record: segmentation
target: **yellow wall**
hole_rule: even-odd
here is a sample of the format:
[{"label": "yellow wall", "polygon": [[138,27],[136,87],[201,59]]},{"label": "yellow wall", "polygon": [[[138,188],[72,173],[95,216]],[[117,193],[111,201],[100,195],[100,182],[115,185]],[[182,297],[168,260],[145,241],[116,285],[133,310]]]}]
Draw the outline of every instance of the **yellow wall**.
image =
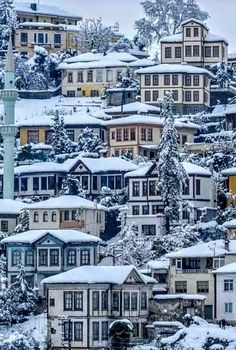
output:
[{"label": "yellow wall", "polygon": [[230,177],[229,175],[229,191],[232,195],[236,195],[236,175],[233,176],[232,174]]},{"label": "yellow wall", "polygon": [[24,128],[25,127],[21,128],[20,129],[20,144],[23,145],[27,144],[28,142],[28,131],[33,130],[39,130],[39,143],[44,142],[45,142],[45,131],[49,129],[47,128],[30,127]]}]

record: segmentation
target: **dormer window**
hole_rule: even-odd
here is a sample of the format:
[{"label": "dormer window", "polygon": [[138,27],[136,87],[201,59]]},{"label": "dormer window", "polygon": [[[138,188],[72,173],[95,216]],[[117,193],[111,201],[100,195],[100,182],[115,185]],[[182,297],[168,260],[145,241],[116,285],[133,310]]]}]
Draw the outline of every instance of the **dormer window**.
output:
[{"label": "dormer window", "polygon": [[191,37],[191,28],[186,28],[186,37]]},{"label": "dormer window", "polygon": [[199,35],[199,28],[194,28],[194,37],[198,37]]}]

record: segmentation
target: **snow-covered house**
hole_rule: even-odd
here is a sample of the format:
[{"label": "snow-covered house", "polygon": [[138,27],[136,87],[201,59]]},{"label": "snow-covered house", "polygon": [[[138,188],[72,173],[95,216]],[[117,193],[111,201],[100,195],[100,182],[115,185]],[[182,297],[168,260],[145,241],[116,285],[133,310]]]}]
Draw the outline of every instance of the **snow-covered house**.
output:
[{"label": "snow-covered house", "polygon": [[[200,243],[194,246],[175,252],[167,254],[166,257],[170,259],[170,274],[171,278],[169,280],[169,293],[200,294],[207,296],[205,303],[205,319],[212,319],[216,318],[216,311],[215,300],[216,294],[213,271],[223,266],[236,261],[236,240],[227,241],[221,240],[217,240],[215,241],[210,241],[206,243]],[[222,289],[222,285],[218,287]]]},{"label": "snow-covered house", "polygon": [[102,241],[98,238],[76,230],[31,230],[3,239],[0,243],[5,247],[7,260],[7,277],[9,286],[14,280],[18,273],[20,263],[25,265],[26,279],[31,287],[35,287],[39,288],[39,294],[43,297],[43,289],[40,283],[42,279],[74,268],[79,266],[88,265],[97,265],[98,246]]},{"label": "snow-covered house", "polygon": [[[162,117],[137,114],[112,120],[106,122],[109,141],[109,150],[110,156],[115,154],[116,158],[128,150],[134,157],[139,155],[147,157],[149,159],[156,159],[157,148],[161,138],[161,133],[163,129],[164,121]],[[180,141],[180,147],[182,148],[186,142],[194,142],[194,135],[198,132],[199,126],[193,123],[179,120],[175,120],[175,126],[179,135]]]},{"label": "snow-covered house", "polygon": [[193,18],[183,22],[181,26],[181,32],[173,35],[161,38],[160,45],[161,52],[160,59],[161,63],[174,64],[178,64],[183,62],[200,67],[200,66],[208,68],[214,63],[223,62],[227,63],[228,57],[228,42],[221,36],[211,33],[205,23]]},{"label": "snow-covered house", "polygon": [[215,279],[215,289],[216,287],[215,302],[216,307],[215,318],[218,320],[225,319],[226,321],[230,321],[236,323],[236,304],[235,300],[236,280],[236,262],[234,262],[221,267],[214,271]]},{"label": "snow-covered house", "polygon": [[173,95],[174,103],[173,109],[174,113],[185,114],[195,113],[203,111],[207,111],[210,105],[210,81],[214,76],[206,69],[188,65],[189,64],[160,64],[154,66],[140,69],[135,72],[140,76],[141,102],[149,104],[157,105],[159,100],[165,96],[166,91],[171,91]]},{"label": "snow-covered house", "polygon": [[20,201],[17,201],[9,199],[0,199],[0,231],[7,234],[12,234],[17,224],[19,215],[20,215],[20,211],[24,208],[25,208],[26,204]]},{"label": "snow-covered house", "polygon": [[[128,206],[127,223],[135,222],[141,232],[154,235],[163,230],[163,219],[164,205],[160,195],[157,191],[156,185],[157,177],[157,163],[150,163],[132,172],[127,173],[125,176],[128,181],[129,195]],[[195,222],[199,221],[203,215],[207,212],[207,208],[216,208],[215,195],[215,187],[212,175],[207,169],[187,162],[182,163],[188,175],[188,180],[186,186],[182,192],[182,196],[183,202],[181,203],[180,214],[180,219]]]},{"label": "snow-covered house", "polygon": [[[113,190],[119,190],[125,188],[125,180],[124,175],[128,172],[137,169],[137,166],[131,162],[118,158],[113,157],[103,158],[84,158],[79,156],[75,158],[66,160],[64,163],[48,162],[43,162],[30,165],[25,165],[19,166],[14,168],[15,176],[15,196],[39,196],[45,199],[58,194],[61,188],[63,180],[67,174],[73,175],[77,177],[83,189],[87,190],[87,196],[93,198],[97,197],[100,193],[102,187],[106,186]],[[3,192],[3,170],[0,170],[0,196]]]},{"label": "snow-covered house", "polygon": [[158,107],[136,101],[137,102],[129,103],[123,105],[112,107],[105,109],[104,111],[107,115],[111,115],[114,119],[121,117],[139,114],[148,115],[150,116],[155,115],[159,115],[160,113],[160,108]]},{"label": "snow-covered house", "polygon": [[65,195],[32,204],[28,206],[29,216],[29,230],[42,229],[46,230],[49,229],[76,229],[89,234],[100,237],[101,233],[105,231],[105,214],[106,208],[95,201],[95,202],[73,195]]},{"label": "snow-covered house", "polygon": [[[134,336],[144,338],[146,333],[146,326],[148,322],[149,310],[149,300],[155,280],[149,277],[145,277],[133,266],[87,266],[77,268],[67,272],[54,276],[45,279],[41,282],[46,286],[48,298],[48,308],[49,332],[48,337],[53,348],[59,348],[68,341],[69,325],[68,321],[70,320],[72,336],[72,348],[80,349],[81,348],[92,349],[100,347],[108,347],[108,334],[109,326],[114,320],[121,319],[128,319],[133,323],[134,329]],[[66,315],[68,318],[62,321],[58,315]]]},{"label": "snow-covered house", "polygon": [[167,293],[168,289],[168,281],[169,263],[170,265],[169,259],[164,258],[162,259],[149,261],[146,266],[145,274],[149,275],[157,281],[157,283],[153,288],[153,294],[163,294]]}]

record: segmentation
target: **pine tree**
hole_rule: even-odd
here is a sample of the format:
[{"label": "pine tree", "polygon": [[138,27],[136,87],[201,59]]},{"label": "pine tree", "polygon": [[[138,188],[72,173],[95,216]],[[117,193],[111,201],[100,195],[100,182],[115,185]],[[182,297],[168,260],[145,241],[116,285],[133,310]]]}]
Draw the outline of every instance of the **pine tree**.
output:
[{"label": "pine tree", "polygon": [[13,332],[9,332],[9,334],[2,334],[0,337],[0,349],[3,350],[38,350],[42,349],[42,344],[39,344],[32,335],[28,332],[20,332],[20,330],[16,330]]},{"label": "pine tree", "polygon": [[82,187],[79,180],[75,176],[71,175],[67,175],[67,177],[63,180],[62,185],[62,190],[60,191],[60,195],[72,195],[79,196],[83,198],[87,197],[86,196],[87,191],[84,189]]},{"label": "pine tree", "polygon": [[223,88],[230,84],[234,74],[234,70],[228,65],[224,62],[219,62],[219,63],[212,65],[211,68],[212,73],[216,76],[216,81],[220,88]]},{"label": "pine tree", "polygon": [[166,222],[166,232],[169,233],[170,229],[170,223],[178,220],[178,215],[179,205],[181,201],[181,192],[187,178],[187,175],[181,163],[180,154],[178,150],[178,136],[174,124],[175,123],[173,111],[173,101],[172,94],[168,92],[165,96],[162,102],[162,111],[161,115],[164,120],[164,125],[161,140],[158,149],[159,153],[158,168],[158,174],[157,187],[164,203],[165,210],[164,210]]},{"label": "pine tree", "polygon": [[59,116],[59,113],[57,112],[55,117],[54,118],[54,123],[51,129],[52,131],[52,146],[53,154],[56,155],[63,154],[67,154],[71,153],[72,149],[72,143],[67,134],[64,125],[64,120],[63,116]]},{"label": "pine tree", "polygon": [[22,209],[20,212],[19,218],[18,219],[18,223],[14,230],[14,234],[18,234],[26,231],[29,230],[29,211],[26,209]]},{"label": "pine tree", "polygon": [[98,135],[94,133],[92,129],[89,129],[87,126],[81,133],[78,138],[78,151],[80,152],[84,152],[85,155],[89,157],[99,157],[100,155],[99,151],[105,148],[106,144],[100,139]]},{"label": "pine tree", "polygon": [[17,26],[17,19],[16,12],[14,6],[14,0],[0,0],[0,49],[3,50],[7,50],[9,38],[11,37],[16,30]]},{"label": "pine tree", "polygon": [[4,302],[1,309],[2,318],[11,325],[13,321],[22,322],[25,317],[29,315],[36,310],[37,298],[33,290],[29,286],[25,278],[25,272],[23,264],[19,270],[19,272],[16,278],[14,283],[7,289],[3,296],[3,300]]},{"label": "pine tree", "polygon": [[109,188],[105,186],[101,188],[99,199],[99,203],[104,206],[109,207],[114,207],[112,206],[118,205],[119,201],[119,197],[118,192]]}]

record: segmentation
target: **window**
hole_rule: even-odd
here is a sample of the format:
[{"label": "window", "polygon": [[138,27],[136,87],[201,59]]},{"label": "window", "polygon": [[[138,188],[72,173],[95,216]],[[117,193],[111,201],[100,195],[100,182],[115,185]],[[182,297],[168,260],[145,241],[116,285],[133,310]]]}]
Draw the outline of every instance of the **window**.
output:
[{"label": "window", "polygon": [[199,102],[200,96],[199,95],[199,91],[194,91],[193,94],[193,101],[195,102]]},{"label": "window", "polygon": [[65,341],[72,340],[72,322],[64,321],[63,324],[63,340]]},{"label": "window", "polygon": [[70,211],[66,210],[64,212],[64,221],[69,221],[69,212]]},{"label": "window", "polygon": [[106,82],[110,83],[111,82],[113,81],[113,74],[112,70],[107,70],[106,73]]},{"label": "window", "polygon": [[75,97],[75,91],[73,90],[69,90],[71,91],[67,91],[67,97]]},{"label": "window", "polygon": [[48,250],[46,249],[40,249],[39,252],[39,266],[48,266]]},{"label": "window", "polygon": [[34,212],[33,217],[34,217],[33,221],[35,222],[39,222],[39,217],[38,212]]},{"label": "window", "polygon": [[21,178],[21,191],[27,191],[28,189],[28,178]]},{"label": "window", "polygon": [[156,187],[156,181],[150,181],[149,184],[149,195],[151,196],[155,196],[157,194]]},{"label": "window", "polygon": [[170,47],[165,47],[165,58],[172,58],[172,48]]},{"label": "window", "polygon": [[88,176],[82,176],[82,188],[84,189],[88,189]]},{"label": "window", "polygon": [[102,291],[101,298],[102,296],[102,309],[103,311],[107,311],[108,309],[108,292],[106,291]]},{"label": "window", "polygon": [[201,195],[201,180],[200,179],[196,179],[196,195]]},{"label": "window", "polygon": [[48,222],[48,213],[49,212],[45,211],[43,213],[43,222]]},{"label": "window", "polygon": [[51,307],[55,307],[55,299],[54,298],[50,298],[49,301],[50,308]]},{"label": "window", "polygon": [[153,87],[154,86],[158,86],[159,84],[159,75],[155,74],[152,76]]},{"label": "window", "polygon": [[186,46],[185,47],[185,56],[187,57],[191,57],[192,55],[192,47],[188,45]]},{"label": "window", "polygon": [[98,181],[97,176],[94,175],[92,179],[92,187],[94,191],[95,189],[95,192],[98,188]]},{"label": "window", "polygon": [[228,291],[226,292],[230,291],[233,291],[233,280],[231,279],[226,279],[228,280],[224,280],[224,291]]},{"label": "window", "polygon": [[114,311],[118,311],[119,309],[119,293],[117,292],[113,292],[112,297],[112,310]]},{"label": "window", "polygon": [[108,340],[108,322],[106,321],[102,321],[102,340]]},{"label": "window", "polygon": [[165,85],[169,86],[170,84],[170,75],[164,75],[164,85]]},{"label": "window", "polygon": [[34,191],[38,191],[39,189],[39,177],[33,177],[33,189]]},{"label": "window", "polygon": [[189,195],[190,193],[190,184],[189,179],[186,179],[185,184],[184,182],[183,187],[182,194],[185,195]]},{"label": "window", "polygon": [[70,72],[68,74],[68,83],[73,83],[73,74],[74,73]]},{"label": "window", "polygon": [[191,102],[191,91],[185,91],[185,101],[187,102]]},{"label": "window", "polygon": [[74,249],[72,250],[68,250],[67,255],[67,265],[76,265],[76,250]]},{"label": "window", "polygon": [[8,232],[8,221],[6,220],[2,220],[1,223],[1,231],[4,232]]},{"label": "window", "polygon": [[186,37],[191,37],[191,28],[186,28]]},{"label": "window", "polygon": [[47,177],[41,177],[41,190],[47,190]]},{"label": "window", "polygon": [[59,250],[57,249],[51,249],[50,252],[50,266],[59,266]]},{"label": "window", "polygon": [[185,85],[187,86],[191,86],[192,82],[192,80],[191,75],[186,75],[185,78]]},{"label": "window", "polygon": [[185,144],[188,140],[188,139],[187,135],[181,135],[182,142],[181,143],[182,145],[186,145]]},{"label": "window", "polygon": [[116,176],[115,179],[115,185],[116,189],[121,189],[122,187],[122,180],[121,176]]},{"label": "window", "polygon": [[120,141],[122,141],[122,129],[117,129],[117,136],[116,140],[119,142]]},{"label": "window", "polygon": [[74,142],[75,140],[74,134],[74,130],[66,130],[66,133],[69,139]]},{"label": "window", "polygon": [[137,310],[138,304],[138,296],[137,292],[131,292],[131,310]]},{"label": "window", "polygon": [[14,178],[14,191],[17,192],[19,191],[19,178]]},{"label": "window", "polygon": [[178,90],[173,90],[172,92],[172,96],[174,100],[174,101],[178,101]]},{"label": "window", "polygon": [[142,205],[142,215],[148,215],[149,213],[149,206],[148,205],[144,205],[143,207]]},{"label": "window", "polygon": [[123,129],[123,139],[124,141],[128,141],[129,139],[129,129]]},{"label": "window", "polygon": [[205,56],[206,58],[209,57],[207,58],[211,57],[211,46],[205,46]]},{"label": "window", "polygon": [[154,215],[158,213],[158,205],[152,205],[152,214]]},{"label": "window", "polygon": [[133,197],[139,197],[140,195],[140,182],[136,181],[135,180],[132,184],[132,193]]},{"label": "window", "polygon": [[38,44],[47,44],[48,42],[48,34],[46,33],[34,33],[34,42]]},{"label": "window", "polygon": [[173,74],[172,77],[172,85],[178,85],[178,75],[177,74]]},{"label": "window", "polygon": [[151,75],[145,75],[144,78],[144,85],[146,86],[150,86],[151,84]]},{"label": "window", "polygon": [[28,33],[21,33],[20,39],[21,37],[20,41],[21,39],[21,43],[28,43]]},{"label": "window", "polygon": [[77,311],[83,311],[83,292],[81,291],[79,292],[74,292],[74,310]]},{"label": "window", "polygon": [[219,46],[213,46],[213,57],[219,57]]},{"label": "window", "polygon": [[99,311],[99,292],[97,291],[93,291],[92,294],[92,310],[95,311]]},{"label": "window", "polygon": [[175,284],[175,293],[187,293],[187,281],[176,281]]},{"label": "window", "polygon": [[25,254],[25,266],[34,266],[34,254],[32,250],[28,250],[30,251],[26,251]]},{"label": "window", "polygon": [[223,257],[217,257],[213,258],[213,269],[217,269],[225,265],[225,257],[221,256]]},{"label": "window", "polygon": [[144,234],[148,236],[155,236],[156,234],[156,226],[154,225],[142,225],[142,230],[143,234]]},{"label": "window", "polygon": [[132,207],[132,214],[135,215],[139,215],[139,206],[135,206],[137,205],[133,206]]},{"label": "window", "polygon": [[194,37],[198,37],[199,35],[199,28],[194,28]]},{"label": "window", "polygon": [[90,69],[87,73],[87,82],[93,82],[93,71],[91,70]]},{"label": "window", "polygon": [[124,309],[125,311],[129,311],[130,309],[130,293],[128,292],[124,292]]},{"label": "window", "polygon": [[64,292],[64,311],[72,311],[73,307],[73,293],[71,292]]},{"label": "window", "polygon": [[56,212],[54,211],[53,211],[51,216],[51,220],[52,222],[56,222],[57,216]]},{"label": "window", "polygon": [[154,102],[158,102],[157,101],[159,97],[159,91],[157,90],[153,90],[152,93],[152,99]]},{"label": "window", "polygon": [[205,91],[204,94],[204,103],[208,103],[208,95]]},{"label": "window", "polygon": [[91,90],[90,93],[90,97],[98,97],[99,95],[99,91],[97,90]]},{"label": "window", "polygon": [[209,293],[209,282],[207,281],[197,281],[197,293]]},{"label": "window", "polygon": [[83,341],[83,322],[74,322],[74,341]]},{"label": "window", "polygon": [[39,143],[39,131],[35,130],[30,130],[28,131],[27,132],[27,142],[28,144],[32,143],[35,144]]},{"label": "window", "polygon": [[77,82],[79,83],[83,83],[83,71],[78,71],[77,76]]},{"label": "window", "polygon": [[12,252],[12,266],[18,266],[16,265],[20,264],[21,260],[21,251],[19,250],[15,250],[13,251]]},{"label": "window", "polygon": [[231,302],[223,304],[225,305],[225,313],[232,313],[233,311],[233,303]]},{"label": "window", "polygon": [[147,90],[145,92],[145,97],[144,97],[146,102],[150,102],[151,100],[151,91]]},{"label": "window", "polygon": [[147,308],[147,292],[141,292],[141,310],[146,310]]},{"label": "window", "polygon": [[181,58],[182,56],[182,51],[181,47],[175,47],[175,58]]},{"label": "window", "polygon": [[80,265],[90,265],[90,250],[86,250],[88,249],[84,250],[81,250],[81,254]]},{"label": "window", "polygon": [[93,341],[99,341],[99,322],[93,322],[92,325],[92,335]]},{"label": "window", "polygon": [[193,85],[195,86],[199,86],[199,76],[198,75],[194,75],[193,78]]},{"label": "window", "polygon": [[130,128],[130,139],[131,141],[135,141],[136,139],[136,131],[133,127],[131,130]]},{"label": "window", "polygon": [[153,130],[150,128],[148,128],[147,131],[147,140],[149,141],[153,141]]},{"label": "window", "polygon": [[141,141],[146,141],[146,130],[147,129],[143,128],[141,130]]},{"label": "window", "polygon": [[55,33],[54,36],[54,44],[61,44],[61,34],[59,33]]},{"label": "window", "polygon": [[200,53],[199,46],[198,45],[194,45],[193,48],[193,57],[199,57]]},{"label": "window", "polygon": [[103,71],[101,70],[96,70],[96,82],[103,82]]}]

